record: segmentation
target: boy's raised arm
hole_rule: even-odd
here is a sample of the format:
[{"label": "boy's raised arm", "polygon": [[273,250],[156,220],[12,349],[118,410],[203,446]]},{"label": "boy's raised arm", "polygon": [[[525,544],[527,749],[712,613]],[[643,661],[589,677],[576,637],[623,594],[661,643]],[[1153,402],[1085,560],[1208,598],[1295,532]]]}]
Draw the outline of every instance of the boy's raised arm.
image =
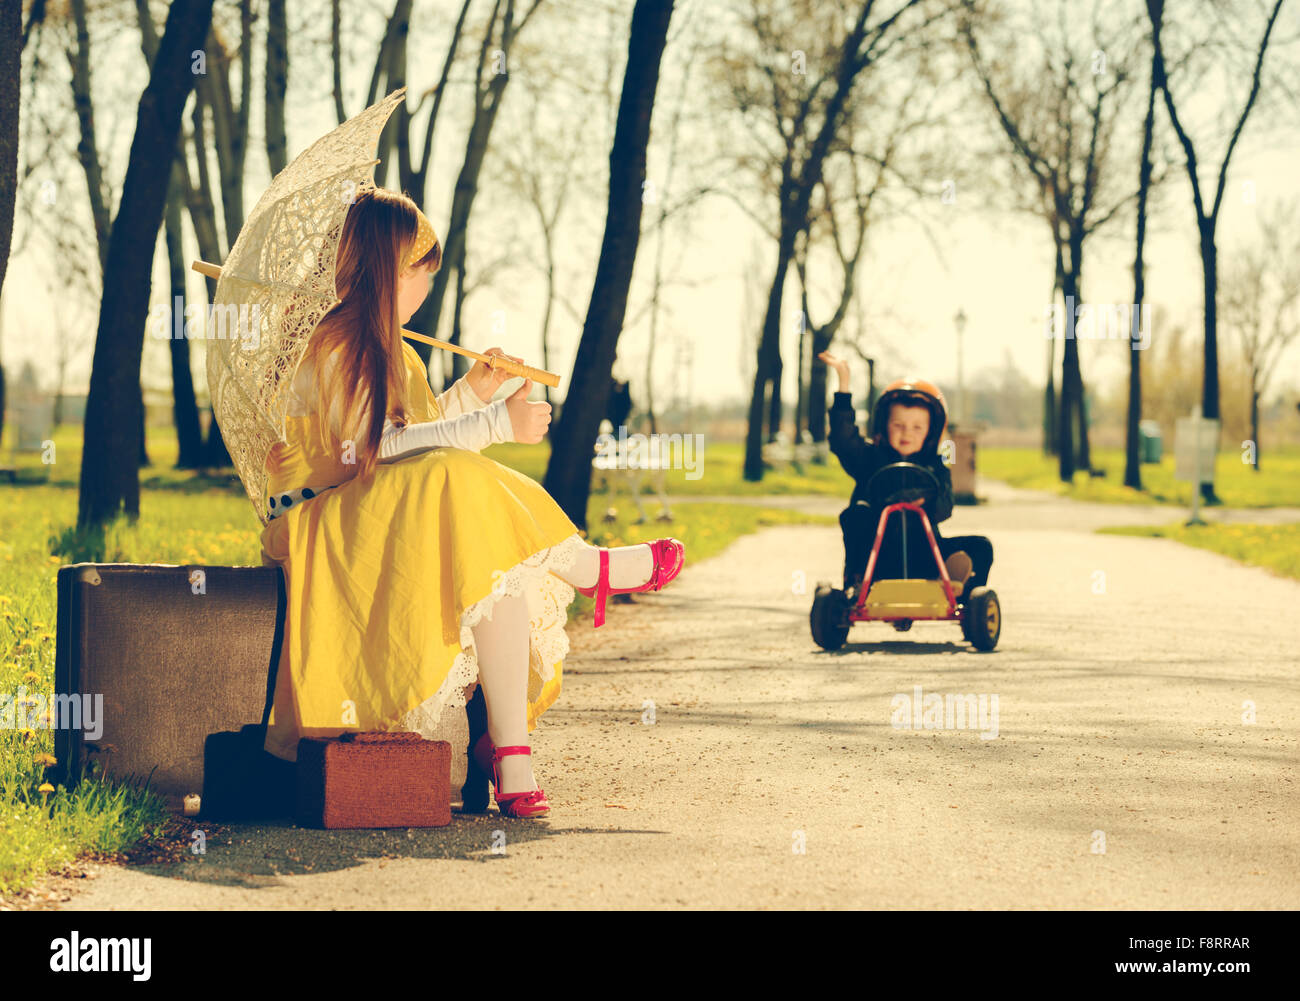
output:
[{"label": "boy's raised arm", "polygon": [[850,393],[838,391],[833,394],[833,402],[828,411],[828,445],[833,454],[837,456],[846,472],[856,480],[860,480],[867,475],[870,468],[870,454],[873,446],[864,439],[857,425],[856,414],[852,406]]}]

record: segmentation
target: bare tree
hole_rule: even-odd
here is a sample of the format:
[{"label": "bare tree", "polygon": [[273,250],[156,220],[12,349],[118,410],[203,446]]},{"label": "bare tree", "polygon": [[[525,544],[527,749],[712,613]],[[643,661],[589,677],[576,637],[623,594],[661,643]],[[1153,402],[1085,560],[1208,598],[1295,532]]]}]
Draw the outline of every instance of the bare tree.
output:
[{"label": "bare tree", "polygon": [[[1195,146],[1179,115],[1171,89],[1163,39],[1164,0],[1147,0],[1147,10],[1152,27],[1153,67],[1170,121],[1185,154],[1185,164],[1191,187],[1198,232],[1203,271],[1204,327],[1204,361],[1202,395],[1202,415],[1217,420],[1220,414],[1217,333],[1216,328],[1217,263],[1215,234],[1227,178],[1229,163],[1260,90],[1265,55],[1283,0],[1276,0],[1268,17],[1254,56],[1254,63],[1249,90],[1228,142],[1217,175],[1213,198],[1207,207],[1199,176],[1199,166]],[[1212,482],[1202,484],[1202,494],[1209,503],[1218,503]]]},{"label": "bare tree", "polygon": [[[797,398],[793,442],[800,442],[800,428],[807,427],[814,442],[824,441],[826,432],[826,366],[817,357],[829,347],[842,325],[854,296],[858,266],[863,254],[872,200],[880,185],[889,156],[879,165],[872,188],[863,193],[857,162],[849,155],[845,169],[852,181],[852,230],[846,247],[830,193],[832,186],[827,176],[819,187],[825,204],[813,208],[813,220],[804,239],[796,244],[795,263],[800,285],[801,305],[798,376],[799,393]],[[814,322],[809,300],[808,257],[809,246],[816,240],[817,222],[823,220],[829,230],[831,242],[840,267],[841,280],[832,315],[823,323]],[[807,354],[811,360],[806,391],[803,378],[805,349],[811,343]],[[833,173],[829,162],[827,175]]]},{"label": "bare tree", "polygon": [[[912,31],[923,31],[932,19],[944,15],[948,8],[920,0],[902,0],[878,16],[874,0],[852,5],[799,3],[778,5],[768,0],[748,0],[743,17],[752,42],[750,51],[722,54],[716,66],[741,122],[749,131],[751,148],[740,156],[741,173],[756,175],[765,196],[776,196],[775,225],[736,200],[777,243],[776,263],[768,297],[750,401],[744,468],[744,478],[754,481],[762,479],[763,422],[767,417],[769,438],[780,411],[780,324],[784,287],[798,238],[809,226],[811,196],[823,177],[826,161],[852,107],[856,84]],[[829,39],[810,54],[799,48],[791,52],[790,38]]]},{"label": "bare tree", "polygon": [[138,430],[142,422],[139,374],[155,244],[162,217],[167,184],[179,137],[181,116],[196,78],[191,68],[192,53],[201,47],[211,24],[212,0],[197,0],[170,8],[165,30],[152,64],[149,82],[141,98],[116,224],[112,227],[87,405],[77,527],[97,526],[124,510],[132,519],[139,515]]},{"label": "bare tree", "polygon": [[[171,333],[168,344],[173,400],[173,420],[178,442],[177,469],[195,469],[211,464],[204,447],[192,372],[189,339]],[[190,272],[183,246],[183,210],[186,206],[188,174],[186,144],[182,128],[172,166],[164,212],[164,234],[169,272],[169,308],[178,301],[185,302],[187,278]],[[142,50],[147,63],[151,63],[157,52],[158,37],[146,0],[137,0],[137,18],[139,23]],[[213,419],[209,438],[224,453],[224,443]],[[228,458],[218,461],[223,465]]]},{"label": "bare tree", "polygon": [[1032,52],[1017,71],[1005,61],[991,65],[977,36],[976,3],[966,0],[961,27],[973,65],[998,125],[1012,146],[1013,161],[1028,178],[1033,195],[1029,205],[1047,223],[1052,236],[1066,316],[1057,430],[1059,476],[1070,483],[1076,468],[1090,468],[1090,451],[1077,337],[1073,337],[1073,317],[1082,301],[1083,255],[1087,239],[1115,218],[1135,194],[1116,185],[1119,135],[1123,135],[1125,103],[1132,86],[1131,24],[1117,11],[1099,3],[1093,8],[1088,32],[1069,19],[1069,0],[1056,0],[1056,18],[1047,17],[1041,5],[1034,8],[1023,24],[984,12],[980,35],[996,31],[1002,51]]},{"label": "bare tree", "polygon": [[1225,326],[1237,332],[1249,375],[1249,403],[1250,429],[1255,471],[1260,469],[1259,405],[1283,354],[1300,334],[1300,235],[1300,212],[1296,201],[1292,200],[1276,208],[1260,206],[1259,221],[1260,239],[1230,256],[1223,273],[1222,304]]},{"label": "bare tree", "polygon": [[[934,106],[940,92],[932,46],[921,44],[907,56],[904,90],[892,85],[877,89],[868,78],[860,98],[832,146],[818,190],[821,200],[810,203],[809,225],[801,244],[796,244],[796,266],[800,281],[803,320],[799,345],[799,384],[794,440],[800,440],[800,429],[806,427],[813,442],[823,442],[826,432],[827,366],[819,358],[837,336],[856,295],[869,226],[893,214],[908,213],[934,241],[927,222],[909,212],[909,204],[890,191],[905,193],[912,201],[930,197],[929,178],[956,174],[952,162],[941,163],[930,149],[946,144],[920,141],[921,134],[936,125]],[[831,296],[831,317],[824,323],[814,323],[810,305],[808,256],[823,241],[835,252],[830,271],[839,277],[839,290]],[[853,224],[842,238],[841,210]],[[810,357],[805,388],[803,359],[805,345]],[[935,246],[942,260],[942,248]]]},{"label": "bare tree", "polygon": [[[236,54],[239,60],[239,102],[236,107],[229,74],[235,57],[224,40],[226,33],[218,23],[212,21],[203,49],[203,72],[195,74],[195,100],[191,110],[192,132],[178,136],[175,163],[168,189],[187,206],[202,259],[221,262],[243,226],[243,191],[252,95],[252,0],[238,0],[239,40]],[[185,385],[193,386],[189,370],[189,346],[172,344],[173,406],[178,418],[178,434],[197,420],[184,413],[190,404]],[[203,467],[225,467],[231,464],[214,412],[209,404],[209,430],[197,464]],[[142,48],[146,60],[151,66],[159,43],[147,0],[135,0]],[[219,228],[208,155],[209,117],[217,167],[216,186],[220,192],[224,242]],[[268,142],[274,144],[276,114],[283,115],[283,104],[268,107]],[[172,270],[173,295],[183,293],[183,276]],[[198,177],[197,184],[191,177],[187,151],[192,144]],[[208,302],[215,296],[216,279],[204,278]],[[274,16],[267,31],[277,30]],[[186,455],[186,462],[195,461],[191,453]],[[172,227],[180,225],[173,216]]]},{"label": "bare tree", "polygon": [[[1145,295],[1144,248],[1147,218],[1147,207],[1152,175],[1151,153],[1153,144],[1156,94],[1158,88],[1153,46],[1153,62],[1148,84],[1148,96],[1139,166],[1138,196],[1136,214],[1136,239],[1134,273],[1133,326],[1138,326]],[[1141,373],[1141,340],[1131,337],[1129,348],[1129,365],[1128,398],[1126,412],[1126,445],[1124,485],[1141,491],[1141,458],[1139,452],[1139,426],[1142,408]]]},{"label": "bare tree", "polygon": [[637,0],[632,16],[628,54],[615,134],[610,154],[610,179],[605,231],[588,312],[558,426],[552,432],[553,445],[544,480],[546,488],[578,527],[585,527],[591,477],[591,451],[608,398],[608,391],[640,236],[643,185],[646,174],[646,154],[662,56],[673,7],[672,0]]}]

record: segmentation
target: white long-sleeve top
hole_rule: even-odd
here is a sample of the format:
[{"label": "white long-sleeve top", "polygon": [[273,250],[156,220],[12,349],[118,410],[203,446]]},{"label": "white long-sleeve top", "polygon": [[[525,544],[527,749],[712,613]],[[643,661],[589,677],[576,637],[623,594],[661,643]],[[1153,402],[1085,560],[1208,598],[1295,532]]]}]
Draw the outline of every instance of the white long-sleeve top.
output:
[{"label": "white long-sleeve top", "polygon": [[[515,441],[505,399],[484,403],[463,376],[435,399],[444,419],[410,423],[402,429],[386,418],[381,437],[378,462],[389,463],[436,447],[453,447],[478,452],[492,444]],[[316,367],[311,358],[304,358],[298,369],[287,400],[287,413],[291,416],[308,416],[315,413]],[[268,515],[273,518],[298,503],[338,484],[322,484],[305,486],[270,497]],[[335,437],[341,438],[341,399],[332,400],[329,416],[330,428]],[[370,393],[366,391],[361,394],[360,412],[369,413]],[[327,373],[332,373],[335,363],[332,357],[326,361]]]},{"label": "white long-sleeve top", "polygon": [[[447,446],[461,448],[477,452],[490,445],[515,440],[505,400],[483,402],[471,387],[466,376],[462,376],[447,390],[435,398],[444,419],[427,422],[410,423],[404,428],[397,428],[391,420],[386,418],[381,438],[379,458],[381,462],[390,462],[429,448]],[[314,413],[316,369],[309,357],[300,365],[293,384],[288,413],[298,416]],[[332,403],[329,416],[331,430],[336,437],[341,437],[341,400],[336,398]],[[363,390],[360,403],[361,412],[368,413],[370,404],[370,393]],[[335,363],[332,357],[325,362],[327,375],[332,375]]]}]

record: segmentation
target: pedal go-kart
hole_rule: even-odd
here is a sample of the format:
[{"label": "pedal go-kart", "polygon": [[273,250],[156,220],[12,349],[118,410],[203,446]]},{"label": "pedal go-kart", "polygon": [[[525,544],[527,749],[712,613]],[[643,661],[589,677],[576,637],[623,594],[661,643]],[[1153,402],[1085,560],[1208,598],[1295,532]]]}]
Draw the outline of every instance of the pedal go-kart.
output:
[{"label": "pedal go-kart", "polygon": [[[847,592],[826,582],[818,583],[810,615],[813,640],[824,649],[832,652],[842,647],[854,622],[890,622],[898,632],[908,631],[915,621],[958,621],[963,635],[978,651],[993,651],[1000,636],[1001,618],[997,593],[988,587],[974,587],[964,604],[956,594],[923,504],[937,497],[939,486],[936,476],[926,467],[909,462],[898,462],[881,467],[866,485],[871,508],[883,511],[860,589]],[[907,510],[918,514],[935,563],[924,568],[933,576],[909,577],[907,564]],[[901,529],[902,577],[878,579],[874,576],[886,531],[894,514]]]}]

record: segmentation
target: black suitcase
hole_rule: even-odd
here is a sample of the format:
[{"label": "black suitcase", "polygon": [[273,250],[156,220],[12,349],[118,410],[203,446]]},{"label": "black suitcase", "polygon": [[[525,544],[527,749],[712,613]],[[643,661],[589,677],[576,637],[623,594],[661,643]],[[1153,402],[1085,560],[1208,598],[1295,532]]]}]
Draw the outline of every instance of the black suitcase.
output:
[{"label": "black suitcase", "polygon": [[[145,780],[174,806],[203,787],[206,738],[229,730],[243,734],[242,743],[232,744],[237,776],[250,756],[244,748],[256,735],[239,729],[252,720],[265,719],[280,651],[286,602],[283,574],[278,566],[244,567],[80,563],[61,567],[57,575],[56,695],[90,710],[86,719],[67,718],[55,732],[56,780],[70,786],[79,780],[93,758],[99,761],[106,775]],[[217,804],[235,779],[214,776]],[[213,758],[224,758],[228,740],[217,740]]]},{"label": "black suitcase", "polygon": [[205,819],[225,821],[247,821],[291,818],[294,814],[296,789],[296,766],[265,751],[266,723],[244,725],[239,731],[209,734],[204,744],[204,769],[200,816]]}]

